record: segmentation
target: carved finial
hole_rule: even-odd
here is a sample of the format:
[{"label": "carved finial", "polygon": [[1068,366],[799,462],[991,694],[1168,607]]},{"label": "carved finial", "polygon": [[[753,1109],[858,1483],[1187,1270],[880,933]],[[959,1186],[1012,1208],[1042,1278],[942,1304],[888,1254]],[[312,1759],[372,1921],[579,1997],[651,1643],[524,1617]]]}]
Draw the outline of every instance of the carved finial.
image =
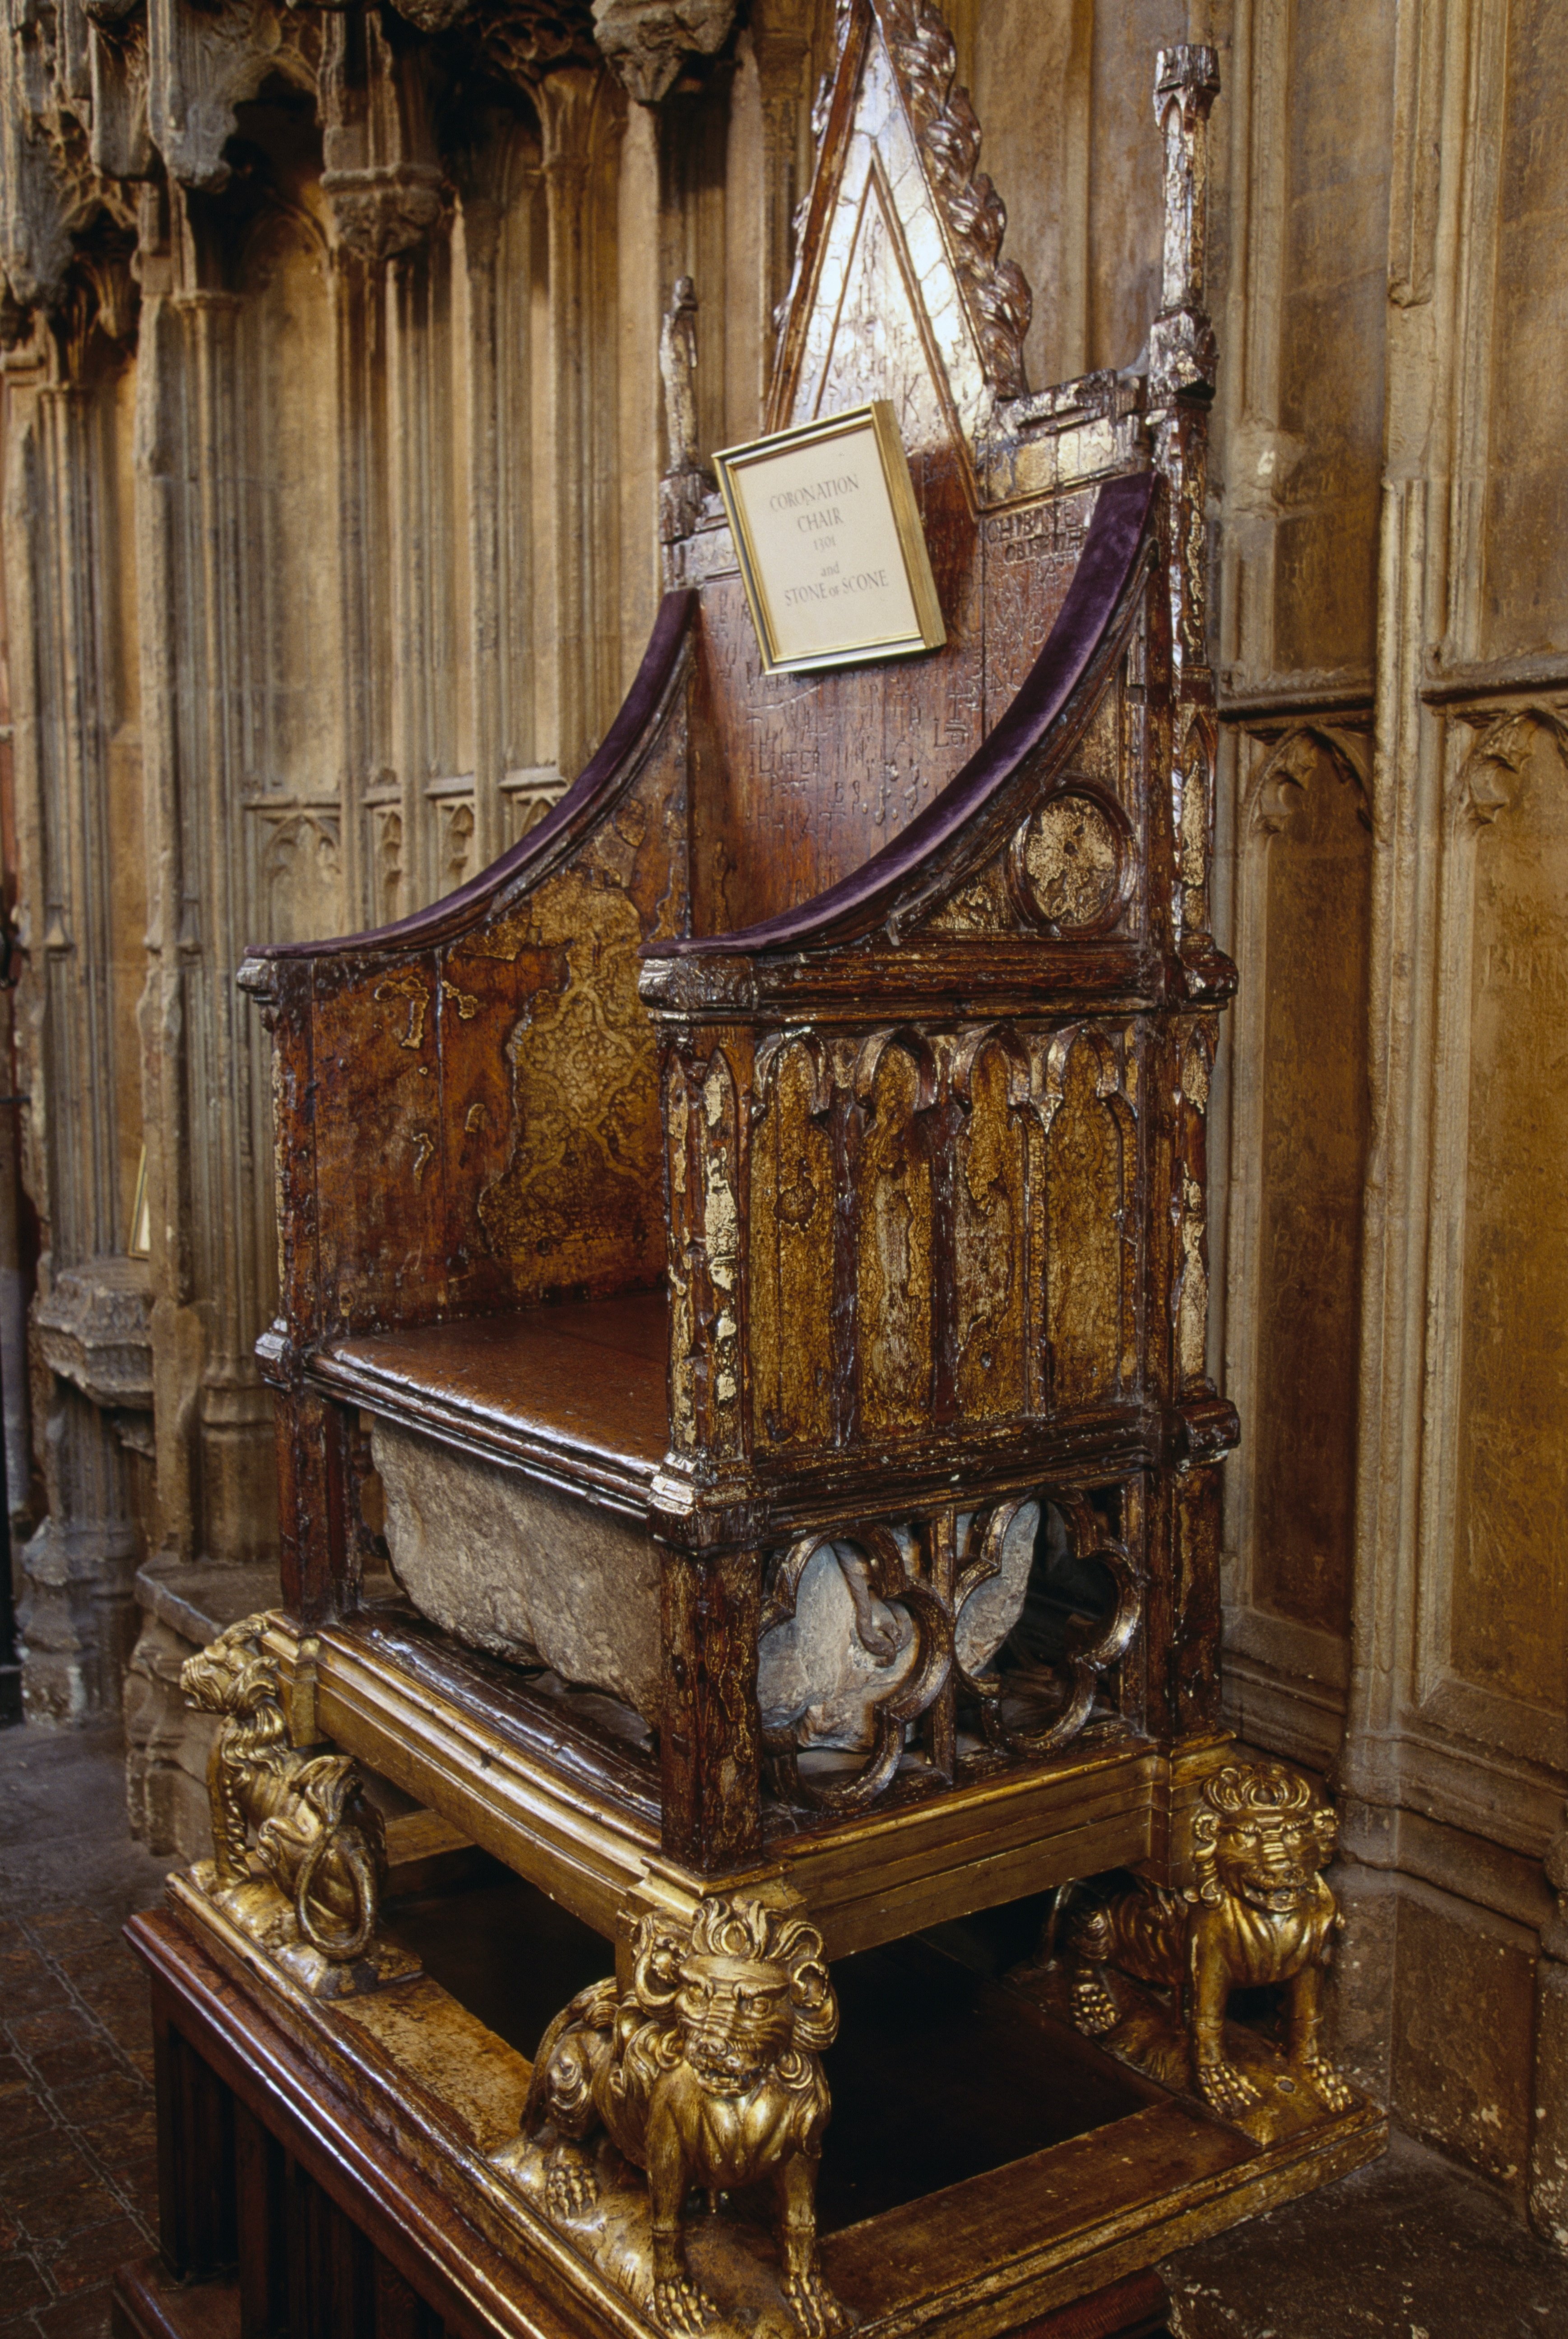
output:
[{"label": "carved finial", "polygon": [[1185,44],[1159,52],[1154,107],[1164,142],[1164,237],[1161,305],[1150,341],[1150,390],[1157,400],[1181,395],[1212,396],[1217,372],[1217,352],[1211,323],[1204,306],[1207,233],[1208,119],[1220,84],[1217,54],[1211,47]]},{"label": "carved finial", "polygon": [[672,306],[664,318],[660,337],[659,363],[664,390],[667,443],[666,477],[674,479],[700,467],[695,392],[697,297],[693,278],[682,275],[675,284]]},{"label": "carved finial", "polygon": [[692,278],[684,275],[675,284],[672,306],[665,317],[660,335],[659,360],[666,410],[667,466],[660,486],[660,541],[669,546],[690,535],[697,524],[705,498],[715,489],[714,476],[700,456],[695,390],[697,297]]}]

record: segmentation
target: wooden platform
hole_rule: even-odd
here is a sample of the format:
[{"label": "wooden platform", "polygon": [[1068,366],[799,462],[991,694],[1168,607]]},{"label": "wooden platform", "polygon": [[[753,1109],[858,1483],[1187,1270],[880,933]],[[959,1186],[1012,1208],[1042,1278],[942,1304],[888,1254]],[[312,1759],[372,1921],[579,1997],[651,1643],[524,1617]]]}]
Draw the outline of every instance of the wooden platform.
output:
[{"label": "wooden platform", "polygon": [[[426,1958],[426,1974],[365,1998],[323,2005],[308,1998],[176,1880],[180,1909],[133,1919],[128,1937],[153,1976],[160,2087],[161,2208],[166,2259],[188,2281],[231,2275],[263,2301],[244,2329],[287,2328],[292,2339],[491,2333],[655,2339],[627,2299],[531,2207],[488,2156],[515,2135],[531,2067],[518,2043],[581,1981],[595,1945],[557,1915],[519,1959],[515,1879],[490,1887],[502,1902],[437,1895],[409,1908],[403,1938]],[[821,2188],[823,2272],[872,2339],[925,2332],[987,2339],[1035,2327],[1074,2339],[1158,2331],[1145,2272],[1167,2253],[1329,2180],[1381,2151],[1386,2124],[1366,2103],[1267,2150],[1132,2073],[1019,1997],[925,1942],[883,1950],[839,1969],[845,2024],[830,2071],[835,2107]],[[124,2334],[238,2331],[218,2291],[182,2305],[144,2268],[123,2275],[116,2311]],[[324,2280],[340,2302],[335,2321],[297,2300]],[[1078,2319],[1040,2323],[1077,2304]]]},{"label": "wooden platform", "polygon": [[[157,2258],[133,2261],[115,2275],[111,2324],[116,2339],[246,2339],[240,2278],[221,2276],[192,2288],[173,2281]],[[1166,2319],[1169,2300],[1159,2276],[1147,2272],[1110,2285],[1031,2324],[1016,2339],[1170,2339]],[[352,2324],[357,2339],[441,2339],[451,2327],[440,2323],[378,2260],[367,2304]]]}]

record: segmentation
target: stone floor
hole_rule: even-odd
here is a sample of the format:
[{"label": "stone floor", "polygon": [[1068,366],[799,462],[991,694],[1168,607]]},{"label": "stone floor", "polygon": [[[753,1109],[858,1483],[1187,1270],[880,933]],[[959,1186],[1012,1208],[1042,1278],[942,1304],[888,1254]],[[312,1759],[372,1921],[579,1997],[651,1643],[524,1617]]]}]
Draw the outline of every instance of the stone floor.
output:
[{"label": "stone floor", "polygon": [[[118,1936],[124,1917],[160,1897],[164,1866],[130,1841],[124,1825],[121,1749],[112,1732],[58,1734],[18,1728],[0,1732],[0,2330],[7,2338],[103,2339],[108,2332],[107,2276],[115,2264],[149,2247],[155,2225],[150,2038],[143,1986]],[[1168,2264],[1174,2339],[1542,2339],[1568,2334],[1568,2261],[1535,2242],[1503,2202],[1433,2155],[1400,2138],[1386,2158],[1326,2191],[1238,2228]]]},{"label": "stone floor", "polygon": [[118,1935],[124,1918],[161,1896],[164,1866],[132,1842],[125,1829],[123,1757],[117,1732],[60,1733],[15,1727],[0,1733],[0,2332],[93,2339],[109,2332],[107,2279],[115,2265],[150,2246],[156,2226],[151,2038],[145,1988]]}]

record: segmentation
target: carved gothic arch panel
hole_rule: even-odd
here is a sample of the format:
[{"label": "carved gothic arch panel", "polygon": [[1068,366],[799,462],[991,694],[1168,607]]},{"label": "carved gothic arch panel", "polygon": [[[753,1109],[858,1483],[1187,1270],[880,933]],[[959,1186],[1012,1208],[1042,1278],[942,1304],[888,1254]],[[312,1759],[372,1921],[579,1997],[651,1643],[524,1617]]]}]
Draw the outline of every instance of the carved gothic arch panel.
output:
[{"label": "carved gothic arch panel", "polygon": [[998,400],[1023,390],[1021,348],[1031,312],[1029,289],[1015,265],[1000,258],[1006,213],[989,179],[977,170],[981,132],[967,94],[956,82],[956,54],[947,27],[928,0],[853,0],[841,13],[837,70],[819,98],[814,125],[835,167],[819,168],[804,212],[795,275],[784,305],[769,411],[770,427],[804,420],[844,402],[843,385],[892,398],[912,453],[954,439],[972,461]]},{"label": "carved gothic arch panel", "polygon": [[1038,1277],[1046,1294],[1046,1345],[1050,1403],[1059,1409],[1109,1401],[1119,1396],[1135,1333],[1136,1256],[1125,1212],[1137,1176],[1137,1131],[1125,1091],[1120,1055],[1110,1032],[1092,1025],[1075,1025],[1056,1034],[1050,1044],[1040,1084],[1040,1108],[1043,1136]]},{"label": "carved gothic arch panel", "polygon": [[1230,1631],[1238,1649],[1325,1682],[1331,1692],[1346,1679],[1356,1533],[1354,1500],[1361,1313],[1361,1232],[1371,1136],[1369,1042],[1373,843],[1369,717],[1298,722],[1265,739],[1242,797],[1237,851],[1237,952],[1240,980],[1231,1061],[1232,1168],[1228,1248],[1228,1381],[1254,1433],[1230,1466],[1230,1538],[1238,1555],[1239,1603]]},{"label": "carved gothic arch panel", "polygon": [[1458,714],[1449,726],[1448,819],[1440,891],[1426,1369],[1429,1436],[1423,1459],[1416,1694],[1428,1718],[1523,1758],[1568,1765],[1568,1660],[1559,1623],[1568,1609],[1568,1577],[1555,1525],[1568,1502],[1568,1468],[1560,1440],[1561,1326],[1568,1317],[1568,1241],[1560,1204],[1561,1163],[1568,1145],[1568,951],[1563,941],[1562,901],[1568,895],[1568,715],[1559,703],[1542,702]]},{"label": "carved gothic arch panel", "polygon": [[1302,812],[1310,787],[1325,768],[1348,790],[1358,819],[1369,831],[1372,824],[1370,804],[1369,739],[1365,723],[1356,726],[1308,722],[1293,725],[1267,750],[1247,783],[1245,798],[1247,829],[1272,836],[1288,828]]}]

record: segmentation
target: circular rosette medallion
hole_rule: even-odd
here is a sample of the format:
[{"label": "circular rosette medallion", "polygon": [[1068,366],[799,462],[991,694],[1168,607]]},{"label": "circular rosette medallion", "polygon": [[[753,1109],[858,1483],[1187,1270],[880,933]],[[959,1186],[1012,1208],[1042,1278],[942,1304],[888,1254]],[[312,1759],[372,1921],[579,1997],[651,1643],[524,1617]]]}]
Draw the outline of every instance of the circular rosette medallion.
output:
[{"label": "circular rosette medallion", "polygon": [[1096,794],[1077,787],[1063,789],[1040,805],[1015,838],[1012,857],[1015,886],[1026,913],[1058,934],[1094,932],[1111,924],[1120,908],[1124,893],[1125,826],[1118,809]]}]

